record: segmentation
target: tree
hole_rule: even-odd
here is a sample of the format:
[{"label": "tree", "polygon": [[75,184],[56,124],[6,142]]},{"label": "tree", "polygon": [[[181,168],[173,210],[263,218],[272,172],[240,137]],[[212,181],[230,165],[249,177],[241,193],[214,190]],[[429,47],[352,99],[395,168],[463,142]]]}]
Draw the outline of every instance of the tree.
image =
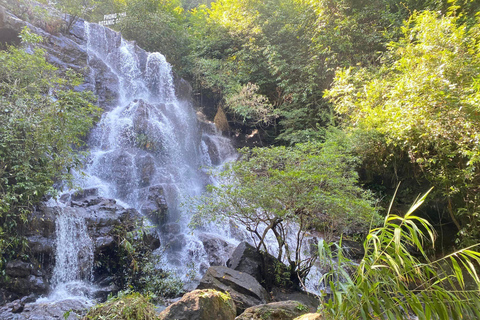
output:
[{"label": "tree", "polygon": [[[357,176],[354,168],[356,159],[348,153],[348,140],[340,133],[335,131],[328,135],[332,137],[324,143],[315,143],[299,144],[293,147],[256,148],[251,150],[242,149],[242,158],[238,161],[230,164],[228,168],[220,174],[221,183],[217,186],[210,186],[210,194],[202,198],[196,221],[205,221],[204,217],[223,218],[231,218],[251,233],[256,243],[257,248],[276,255],[279,260],[286,261],[294,278],[305,278],[314,259],[304,252],[303,241],[307,232],[313,230],[322,230],[327,238],[335,234],[357,234],[366,231],[371,223],[376,224],[378,218],[371,195],[357,185]],[[273,234],[277,244],[275,253],[267,245],[266,240],[269,233]]]},{"label": "tree", "polygon": [[[428,11],[414,14],[404,27],[404,35],[400,40],[391,44],[388,53],[383,57],[384,65],[380,68],[351,68],[338,71],[333,88],[327,94],[334,103],[337,111],[351,130],[364,132],[363,137],[371,140],[363,145],[368,146],[360,151],[365,159],[383,156],[381,166],[394,169],[390,174],[394,178],[402,180],[408,175],[415,177],[418,185],[429,184],[436,186],[437,198],[444,203],[445,212],[455,224],[464,240],[478,239],[480,203],[478,198],[480,147],[478,140],[480,136],[480,84],[480,51],[478,45],[480,38],[480,29],[478,25],[469,29],[457,23],[457,18],[440,16],[436,13]],[[378,167],[370,167],[374,171],[384,170]]]},{"label": "tree", "polygon": [[53,191],[53,183],[61,181],[70,181],[69,169],[80,165],[80,154],[76,149],[84,144],[83,138],[93,124],[95,118],[101,111],[91,103],[93,97],[91,93],[73,91],[74,87],[82,83],[82,79],[69,70],[62,77],[57,69],[46,61],[44,51],[33,47],[33,43],[42,39],[25,29],[21,33],[22,40],[31,49],[10,47],[7,51],[0,51],[0,249],[2,253],[0,268],[9,257],[19,256],[23,252],[22,244],[21,225],[27,221],[28,214],[44,195]]},{"label": "tree", "polygon": [[172,0],[164,0],[160,1],[150,0],[133,0],[126,3],[126,16],[119,22],[118,27],[124,37],[131,40],[135,40],[139,46],[148,51],[158,51],[165,55],[166,59],[180,71],[183,67],[183,60],[187,53],[187,43],[185,25],[184,21],[185,17],[181,5],[180,1]]}]

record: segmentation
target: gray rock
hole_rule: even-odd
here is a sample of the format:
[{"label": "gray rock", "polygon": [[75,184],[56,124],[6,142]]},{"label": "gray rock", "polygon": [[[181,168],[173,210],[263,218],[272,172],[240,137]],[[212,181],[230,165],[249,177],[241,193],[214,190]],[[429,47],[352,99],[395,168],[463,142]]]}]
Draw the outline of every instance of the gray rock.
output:
[{"label": "gray rock", "polygon": [[259,284],[257,280],[248,274],[225,267],[219,266],[214,267],[210,267],[205,274],[198,285],[197,289],[213,289],[229,293],[237,306],[237,314],[239,314],[249,307],[256,305],[263,304],[269,301],[270,298],[266,290]]},{"label": "gray rock", "polygon": [[257,281],[261,282],[263,281],[262,264],[262,255],[252,246],[246,242],[241,242],[234,251],[228,260],[226,264],[230,268],[242,272],[246,273],[254,277]]},{"label": "gray rock", "polygon": [[302,291],[287,290],[276,287],[274,287],[271,292],[273,301],[276,302],[292,300],[300,302],[308,308],[310,312],[314,312],[317,310],[320,303],[320,297],[314,294]]},{"label": "gray rock", "polygon": [[144,196],[146,200],[142,203],[141,208],[141,212],[145,215],[154,223],[158,225],[163,225],[167,221],[168,207],[166,199],[164,194],[164,190],[162,186],[157,185],[149,187],[146,191],[146,195]]},{"label": "gray rock", "polygon": [[6,269],[5,271],[8,276],[13,277],[25,277],[29,276],[32,272],[33,267],[31,263],[24,262],[20,260],[12,260],[14,261],[9,261],[6,265]]},{"label": "gray rock", "polygon": [[71,195],[71,200],[73,201],[77,201],[86,199],[88,197],[98,197],[98,188],[86,188],[88,189],[84,189],[77,191]]},{"label": "gray rock", "polygon": [[234,319],[236,320],[292,320],[308,312],[308,308],[301,303],[297,301],[283,301],[281,302],[274,302],[272,303],[254,306],[247,309],[239,316]]},{"label": "gray rock", "polygon": [[196,290],[186,294],[178,301],[174,303],[161,312],[159,316],[159,320],[211,320],[215,319],[222,320],[234,320],[236,314],[235,305],[231,298],[224,294],[213,290]]},{"label": "gray rock", "polygon": [[279,260],[267,253],[261,252],[246,242],[242,242],[236,248],[227,262],[227,266],[235,270],[247,273],[254,277],[268,290],[275,286],[287,289],[298,289],[298,278],[294,275],[285,277],[285,274],[290,274],[289,268]]},{"label": "gray rock", "polygon": [[229,257],[235,249],[235,246],[229,243],[221,238],[211,234],[202,233],[197,236],[202,242],[205,250],[208,256],[208,261],[209,259],[210,266],[224,266],[226,261],[226,257]]}]

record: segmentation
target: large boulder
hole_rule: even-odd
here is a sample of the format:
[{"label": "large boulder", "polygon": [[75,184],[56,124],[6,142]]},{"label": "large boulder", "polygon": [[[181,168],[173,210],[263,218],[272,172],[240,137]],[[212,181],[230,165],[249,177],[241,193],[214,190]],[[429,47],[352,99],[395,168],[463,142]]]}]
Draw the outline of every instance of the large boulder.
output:
[{"label": "large boulder", "polygon": [[308,312],[308,307],[297,301],[282,301],[280,302],[274,302],[272,303],[254,306],[247,309],[239,316],[235,320],[292,320]]},{"label": "large boulder", "polygon": [[248,274],[225,267],[221,266],[216,266],[209,268],[201,280],[197,288],[200,289],[213,289],[224,292],[228,292],[236,304],[238,314],[239,314],[249,307],[268,302],[270,298],[266,290],[259,284],[257,280]]},{"label": "large boulder", "polygon": [[227,294],[212,290],[195,290],[184,295],[181,299],[170,306],[160,313],[159,318],[161,320],[212,320],[216,319],[221,320],[235,320],[236,312],[235,304],[231,298]]},{"label": "large boulder", "polygon": [[234,251],[230,257],[227,262],[227,267],[242,272],[246,273],[254,277],[257,281],[262,282],[263,280],[263,276],[262,272],[263,268],[262,256],[260,252],[250,244],[246,242],[241,242]]},{"label": "large boulder", "polygon": [[280,261],[271,255],[267,253],[259,251],[247,242],[241,242],[234,251],[227,262],[227,267],[251,275],[260,282],[263,287],[270,291],[274,287],[278,287],[288,289],[294,289],[298,288],[298,279],[291,274],[288,267]]}]

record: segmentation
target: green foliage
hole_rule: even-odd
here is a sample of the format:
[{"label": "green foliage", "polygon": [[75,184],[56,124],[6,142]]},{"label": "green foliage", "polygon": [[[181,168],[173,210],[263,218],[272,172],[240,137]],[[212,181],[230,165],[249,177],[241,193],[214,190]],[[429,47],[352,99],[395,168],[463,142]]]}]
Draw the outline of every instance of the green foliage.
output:
[{"label": "green foliage", "polygon": [[425,251],[426,244],[434,244],[435,236],[432,227],[427,221],[412,214],[425,200],[426,194],[417,201],[404,216],[389,214],[385,219],[383,226],[371,230],[364,243],[365,255],[358,265],[344,256],[341,245],[333,255],[331,245],[324,242],[319,243],[320,260],[328,270],[323,277],[324,283],[331,289],[332,297],[323,307],[327,319],[412,319],[414,315],[421,319],[472,319],[480,317],[480,282],[477,268],[480,261],[480,253],[473,250],[477,245],[460,250],[437,260],[430,260]]},{"label": "green foliage", "polygon": [[149,296],[155,300],[177,297],[183,291],[183,284],[180,279],[170,272],[164,270],[159,254],[153,254],[149,241],[151,241],[151,236],[147,227],[143,226],[141,221],[137,221],[135,225],[123,225],[115,230],[115,237],[117,245],[114,250],[115,254],[113,259],[109,254],[108,259],[101,257],[98,258],[99,262],[96,267],[101,273],[104,270],[115,275],[113,282],[122,290],[132,290]]},{"label": "green foliage", "polygon": [[179,70],[182,68],[182,62],[187,50],[186,39],[186,33],[184,25],[184,21],[185,17],[180,2],[175,0],[164,0],[160,1],[148,0],[133,0],[127,2],[126,7],[127,16],[123,18],[117,27],[127,39],[135,40],[139,46],[148,51],[158,51],[165,55],[167,60]]},{"label": "green foliage", "polygon": [[[195,82],[204,92],[210,90],[217,100],[226,102],[234,121],[248,120],[248,109],[259,105],[259,96],[273,121],[277,116],[280,126],[279,139],[292,143],[322,138],[324,133],[321,128],[331,122],[331,112],[329,104],[323,99],[323,92],[331,83],[336,67],[360,63],[373,64],[378,51],[385,50],[385,42],[396,34],[404,15],[395,5],[383,0],[366,2],[348,1],[272,0],[265,1],[245,0],[219,0],[211,4],[211,8],[200,7],[192,11],[189,17],[191,44],[190,70]],[[249,86],[255,86],[255,94],[240,94]],[[248,125],[259,126],[259,122],[252,118]],[[277,124],[270,119],[268,123]],[[388,26],[390,31],[384,31]]]},{"label": "green foliage", "polygon": [[97,305],[90,309],[86,316],[81,319],[86,320],[140,320],[138,319],[147,320],[154,320],[158,318],[155,310],[155,306],[150,302],[148,297],[144,296],[139,293],[133,292],[134,293],[127,292],[125,293],[121,293],[116,297],[108,300],[107,302]]},{"label": "green foliage", "polygon": [[[291,274],[297,273],[303,278],[308,272],[312,259],[302,260],[302,241],[307,231],[312,229],[323,230],[327,236],[332,233],[360,233],[368,229],[370,223],[376,223],[378,217],[373,206],[372,197],[357,185],[357,175],[354,170],[356,159],[349,154],[348,139],[339,132],[333,131],[326,143],[315,143],[299,144],[294,147],[259,148],[250,150],[245,149],[241,150],[242,158],[228,167],[219,177],[224,182],[217,186],[210,186],[211,194],[203,198],[199,210],[197,221],[205,221],[204,216],[216,218],[228,217],[237,223],[245,226],[256,240],[257,248],[269,251],[264,241],[268,231],[274,233],[279,249],[277,258],[288,261]],[[296,239],[295,245],[286,241],[290,236]],[[294,224],[298,229],[292,228]]]},{"label": "green foliage", "polygon": [[[335,108],[353,129],[366,132],[375,140],[364,145],[376,144],[376,148],[366,148],[359,151],[366,158],[378,157],[379,153],[385,155],[383,166],[390,166],[401,157],[405,166],[409,166],[419,182],[426,181],[435,186],[440,197],[446,200],[445,206],[448,213],[464,237],[478,238],[477,216],[479,211],[478,186],[480,182],[479,160],[480,156],[479,140],[480,134],[480,88],[478,84],[480,77],[480,30],[478,26],[468,29],[464,26],[456,24],[457,20],[451,17],[439,17],[437,13],[427,12],[413,15],[404,28],[404,36],[397,42],[391,44],[388,52],[384,57],[384,65],[381,69],[351,68],[338,72],[333,89],[327,94],[335,104]],[[369,168],[374,171],[379,169]]]},{"label": "green foliage", "polygon": [[[29,50],[11,47],[6,51],[0,51],[0,249],[2,253],[1,267],[6,259],[19,255],[22,251],[21,225],[26,222],[27,214],[46,193],[53,192],[53,183],[60,181],[70,181],[69,169],[79,165],[81,154],[75,150],[85,144],[82,139],[91,127],[100,110],[91,103],[93,96],[88,92],[77,92],[72,89],[81,83],[82,79],[69,70],[63,77],[56,68],[45,61],[44,50],[33,48],[31,44]],[[24,29],[21,34],[21,39],[32,43],[42,41],[40,37],[29,33],[28,29]]]}]

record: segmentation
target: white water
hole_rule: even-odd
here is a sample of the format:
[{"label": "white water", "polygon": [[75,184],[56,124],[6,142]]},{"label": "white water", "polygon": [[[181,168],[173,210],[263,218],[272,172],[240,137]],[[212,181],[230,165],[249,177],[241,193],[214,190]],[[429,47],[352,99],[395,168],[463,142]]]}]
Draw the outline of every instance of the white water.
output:
[{"label": "white water", "polygon": [[97,73],[110,74],[109,84],[117,94],[93,131],[89,140],[90,153],[85,170],[86,176],[78,175],[77,182],[83,188],[98,188],[101,196],[117,199],[121,203],[143,212],[151,202],[153,190],[161,189],[168,206],[168,215],[164,222],[175,227],[161,229],[176,230],[172,232],[160,232],[161,241],[164,246],[163,263],[187,280],[186,273],[195,273],[197,278],[208,263],[207,257],[202,242],[196,237],[196,231],[187,228],[192,214],[180,204],[202,193],[205,186],[211,182],[210,178],[203,168],[218,165],[235,156],[235,152],[228,139],[221,136],[212,128],[206,132],[202,132],[195,112],[190,102],[177,99],[171,67],[160,53],[145,53],[113,31],[96,24],[85,23],[85,37],[87,41],[88,62],[92,69],[91,77],[95,80]]}]

